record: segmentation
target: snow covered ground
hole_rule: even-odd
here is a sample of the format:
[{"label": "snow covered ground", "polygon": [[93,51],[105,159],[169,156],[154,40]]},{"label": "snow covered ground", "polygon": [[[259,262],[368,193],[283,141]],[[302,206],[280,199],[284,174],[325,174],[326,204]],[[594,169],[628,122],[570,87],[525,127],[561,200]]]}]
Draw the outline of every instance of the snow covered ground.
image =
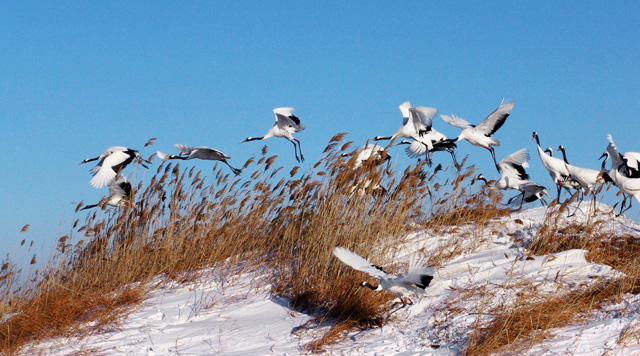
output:
[{"label": "snow covered ground", "polygon": [[[489,320],[491,316],[482,314],[483,306],[510,305],[524,288],[535,288],[540,293],[553,293],[563,288],[569,289],[581,283],[592,283],[600,278],[609,278],[618,273],[607,266],[586,262],[584,250],[571,250],[545,256],[527,256],[522,242],[531,239],[544,220],[545,208],[540,207],[519,212],[498,220],[482,232],[483,239],[468,248],[470,252],[455,257],[439,269],[424,298],[413,305],[393,313],[382,328],[352,332],[340,343],[330,346],[326,353],[337,355],[459,355],[468,337],[470,327],[479,320]],[[182,284],[174,283],[153,291],[144,302],[119,325],[112,330],[82,339],[60,338],[33,345],[27,350],[27,354],[65,355],[77,353],[112,355],[297,355],[305,352],[304,346],[314,336],[328,329],[329,325],[308,327],[311,316],[290,309],[286,301],[270,296],[268,285],[255,280],[259,275],[246,273],[231,280],[220,280],[211,269],[199,281]],[[625,331],[640,329],[640,296],[629,295],[621,302],[598,311],[588,321],[553,330],[553,336],[529,350],[529,355],[640,355],[640,340],[625,337],[623,342],[618,341]],[[456,226],[445,232],[417,231],[408,236],[408,242],[397,249],[395,258],[404,258],[421,249],[427,253],[451,246],[452,240],[459,239],[463,243],[475,226]],[[603,212],[603,219],[609,221],[607,229],[640,235],[640,226],[625,217],[616,218]],[[608,213],[612,208],[602,205],[598,208]],[[573,219],[586,219],[579,212]]]}]

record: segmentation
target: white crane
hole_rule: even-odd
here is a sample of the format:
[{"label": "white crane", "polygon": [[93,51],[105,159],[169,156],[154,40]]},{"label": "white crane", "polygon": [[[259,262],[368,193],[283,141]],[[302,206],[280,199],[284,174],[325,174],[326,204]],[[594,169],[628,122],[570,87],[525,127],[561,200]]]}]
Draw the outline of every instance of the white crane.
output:
[{"label": "white crane", "polygon": [[611,150],[607,147],[607,151],[610,151],[611,158],[612,160],[612,164],[616,165],[620,161],[624,161],[623,172],[627,177],[636,178],[640,178],[640,153],[636,152],[627,152],[621,155],[613,142],[612,136],[609,134],[606,136],[610,143]]},{"label": "white crane", "polygon": [[594,213],[595,211],[596,198],[592,188],[596,184],[601,184],[605,182],[600,171],[588,168],[579,167],[569,164],[566,155],[565,149],[563,145],[560,145],[557,150],[562,152],[564,162],[569,175],[567,179],[578,185],[578,190],[581,194],[581,196],[575,211],[572,215],[577,211],[586,194],[592,193]]},{"label": "white crane", "polygon": [[[529,167],[527,162],[530,158],[527,149],[521,149],[502,159],[498,164],[502,171],[500,179],[497,181],[492,181],[490,182],[495,183],[492,188],[504,190],[519,189],[521,185],[531,183],[525,169]],[[475,184],[475,181],[481,180],[485,182],[485,186],[491,184],[481,172],[479,175],[473,178],[471,184]]]},{"label": "white crane", "polygon": [[[114,146],[106,149],[100,156],[93,158],[87,158],[78,164],[82,164],[93,161],[100,160],[97,165],[93,168],[91,170],[93,177],[89,184],[96,188],[100,188],[109,182],[115,179],[118,173],[136,158],[140,157],[138,151],[129,148],[118,146]],[[147,166],[141,163],[143,167],[147,168]]]},{"label": "white crane", "polygon": [[[127,200],[130,196],[132,187],[126,175],[115,180],[110,181],[107,185],[110,193],[109,197],[104,204],[115,207],[119,207],[124,206]],[[85,206],[81,210],[93,208],[101,204],[99,203]]]},{"label": "white crane", "polygon": [[[377,164],[382,164],[382,163],[390,161],[391,157],[385,149],[385,148],[376,144],[371,143],[367,143],[364,147],[358,150],[353,169],[359,168],[364,162],[371,160]],[[351,153],[344,153],[340,156],[344,157],[351,156]]]},{"label": "white crane", "polygon": [[[382,147],[376,144],[367,143],[364,147],[353,153],[344,153],[340,156],[345,157],[351,156],[357,153],[353,167],[355,171],[367,162],[376,166],[387,162],[387,170],[390,162],[391,157],[384,147]],[[358,188],[357,192],[359,196],[363,196],[368,191],[373,193],[376,195],[382,195],[386,193],[387,189],[376,182],[371,188],[372,179],[366,179],[356,178],[351,189],[351,194]]]},{"label": "white crane", "polygon": [[452,115],[441,115],[441,118],[450,125],[460,128],[462,131],[455,141],[466,140],[473,145],[484,148],[490,151],[497,170],[500,172],[500,168],[497,163],[493,146],[500,146],[500,141],[491,137],[505,122],[514,106],[515,102],[511,100],[503,100],[500,106],[485,119],[477,125],[473,125],[458,116]]},{"label": "white crane", "polygon": [[240,174],[242,170],[232,167],[227,160],[232,158],[218,150],[202,146],[196,148],[189,146],[180,144],[176,144],[175,147],[180,151],[180,155],[172,155],[163,153],[159,151],[155,152],[157,156],[164,161],[171,159],[175,159],[188,160],[192,159],[215,160],[225,163],[232,171],[236,175]]},{"label": "white crane", "polygon": [[520,210],[523,203],[530,203],[539,200],[543,206],[547,204],[543,197],[545,196],[549,196],[547,191],[545,187],[540,185],[533,182],[529,182],[520,186],[519,190],[520,192],[519,194],[513,197],[508,200],[507,205],[511,205],[513,206],[518,205],[518,208],[515,210]]},{"label": "white crane", "polygon": [[[623,195],[623,199],[620,211],[618,215],[619,216],[632,207],[632,196],[640,203],[640,178],[632,177],[631,178],[632,172],[627,165],[627,160],[619,152],[610,134],[608,136],[609,143],[603,155],[605,159],[602,164],[602,169],[605,169],[605,165],[608,159],[612,158],[612,165],[611,169],[603,174],[604,181],[610,181],[619,188]],[[624,209],[628,200],[629,206]]]},{"label": "white crane", "polygon": [[[530,180],[528,175],[524,169],[529,167],[527,162],[530,158],[527,149],[521,149],[503,158],[498,164],[501,168],[501,176],[499,180],[495,182],[492,188],[504,190],[519,190],[521,193],[513,197],[508,200],[507,205],[518,206],[517,210],[521,209],[523,203],[528,203],[540,200],[543,205],[547,205],[542,196],[548,195],[546,188]],[[483,180],[487,186],[490,182],[481,173],[472,179],[472,184],[478,180]]]},{"label": "white crane", "polygon": [[404,307],[413,303],[410,298],[417,298],[424,294],[424,290],[430,283],[435,272],[435,268],[420,266],[421,261],[412,261],[410,268],[406,273],[400,276],[394,276],[386,273],[379,267],[374,265],[360,256],[342,247],[334,247],[333,254],[343,262],[356,270],[367,273],[380,281],[378,286],[374,286],[365,281],[360,284],[358,288],[365,287],[378,291],[385,290],[397,296]]},{"label": "white crane", "polygon": [[[417,140],[432,130],[432,122],[434,116],[438,114],[438,109],[421,106],[416,107],[412,107],[409,102],[405,102],[399,106],[399,108],[403,115],[403,125],[391,136],[377,136],[372,139],[376,141],[383,140],[392,140],[399,137],[410,138]],[[430,138],[429,140],[424,140],[423,144],[427,147],[428,151],[433,148]]]},{"label": "white crane", "polygon": [[[353,168],[355,170],[362,166],[365,162],[369,162],[377,166],[387,162],[387,170],[389,169],[389,165],[391,161],[391,156],[385,148],[376,144],[368,143],[367,145],[358,151]],[[363,196],[368,191],[372,192],[378,195],[382,195],[386,193],[387,189],[377,183],[376,183],[370,188],[372,181],[369,179],[363,180],[357,178],[351,190],[352,194],[355,191],[356,187],[360,187],[358,190],[358,195]],[[346,153],[341,156],[347,156],[350,154]]]},{"label": "white crane", "polygon": [[[536,140],[537,146],[539,156],[543,165],[547,170],[557,188],[557,198],[559,202],[562,187],[571,194],[569,189],[578,189],[579,185],[574,181],[569,178],[569,174],[564,161],[547,154],[541,148],[538,134],[534,131],[531,138]],[[549,152],[553,152],[548,147]]]},{"label": "white crane", "polygon": [[580,167],[575,166],[568,163],[564,146],[560,145],[557,151],[561,151],[564,159],[565,165],[569,174],[569,179],[570,179],[579,185],[580,189],[583,193],[589,193],[592,189],[593,185],[598,184],[604,183],[604,180],[601,175],[601,171],[593,169]]},{"label": "white crane", "polygon": [[502,159],[498,164],[501,169],[501,177],[496,183],[494,187],[502,190],[519,189],[522,184],[533,182],[529,181],[529,176],[524,169],[529,167],[528,163],[527,163],[530,157],[526,148],[524,148],[513,153]]},{"label": "white crane", "polygon": [[[273,137],[282,137],[290,141],[294,146],[294,152],[296,159],[299,163],[305,161],[301,150],[300,141],[292,136],[293,134],[304,130],[305,126],[301,124],[299,118],[292,114],[295,108],[287,107],[281,107],[273,109],[275,117],[275,124],[263,137],[248,137],[240,143],[257,140],[264,140]],[[298,157],[298,150],[300,154]]]},{"label": "white crane", "polygon": [[[434,152],[445,151],[450,153],[454,164],[456,168],[460,168],[456,158],[454,149],[458,148],[453,139],[449,139],[444,135],[432,128],[429,133],[412,141],[407,140],[403,140],[398,144],[405,144],[409,146],[405,148],[405,153],[411,158],[421,159],[423,155],[429,164],[429,153]],[[431,145],[431,149],[427,148]]]}]

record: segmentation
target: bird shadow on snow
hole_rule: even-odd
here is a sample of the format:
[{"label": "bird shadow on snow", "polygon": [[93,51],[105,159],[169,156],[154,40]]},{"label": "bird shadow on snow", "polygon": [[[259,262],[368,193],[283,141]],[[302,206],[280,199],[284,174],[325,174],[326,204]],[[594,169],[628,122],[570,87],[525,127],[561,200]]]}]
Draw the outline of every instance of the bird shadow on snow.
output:
[{"label": "bird shadow on snow", "polygon": [[293,307],[291,300],[283,297],[271,296],[270,299],[272,302],[284,308],[290,313],[302,313],[307,315],[312,318],[302,324],[294,327],[291,330],[291,335],[301,331],[306,330],[310,330],[332,326],[336,323],[330,319],[324,318],[319,314],[310,313],[306,313],[297,309]]}]

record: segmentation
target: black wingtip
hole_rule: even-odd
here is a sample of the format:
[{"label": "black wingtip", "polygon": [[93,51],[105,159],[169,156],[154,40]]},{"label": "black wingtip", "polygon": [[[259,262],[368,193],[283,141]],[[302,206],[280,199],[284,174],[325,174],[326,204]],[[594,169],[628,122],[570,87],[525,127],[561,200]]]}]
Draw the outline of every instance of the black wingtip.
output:
[{"label": "black wingtip", "polygon": [[427,286],[428,287],[431,282],[433,278],[433,276],[429,275],[424,275],[420,276],[420,283],[416,283],[416,286],[424,290]]}]

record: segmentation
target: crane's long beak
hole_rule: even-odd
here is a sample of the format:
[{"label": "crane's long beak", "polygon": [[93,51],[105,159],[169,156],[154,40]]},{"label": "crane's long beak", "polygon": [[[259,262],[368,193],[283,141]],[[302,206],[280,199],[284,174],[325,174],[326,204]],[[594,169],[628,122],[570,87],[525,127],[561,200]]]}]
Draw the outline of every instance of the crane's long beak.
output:
[{"label": "crane's long beak", "polygon": [[79,165],[89,162],[97,160],[100,157],[95,157],[97,158],[89,158],[85,159],[78,164]]}]

